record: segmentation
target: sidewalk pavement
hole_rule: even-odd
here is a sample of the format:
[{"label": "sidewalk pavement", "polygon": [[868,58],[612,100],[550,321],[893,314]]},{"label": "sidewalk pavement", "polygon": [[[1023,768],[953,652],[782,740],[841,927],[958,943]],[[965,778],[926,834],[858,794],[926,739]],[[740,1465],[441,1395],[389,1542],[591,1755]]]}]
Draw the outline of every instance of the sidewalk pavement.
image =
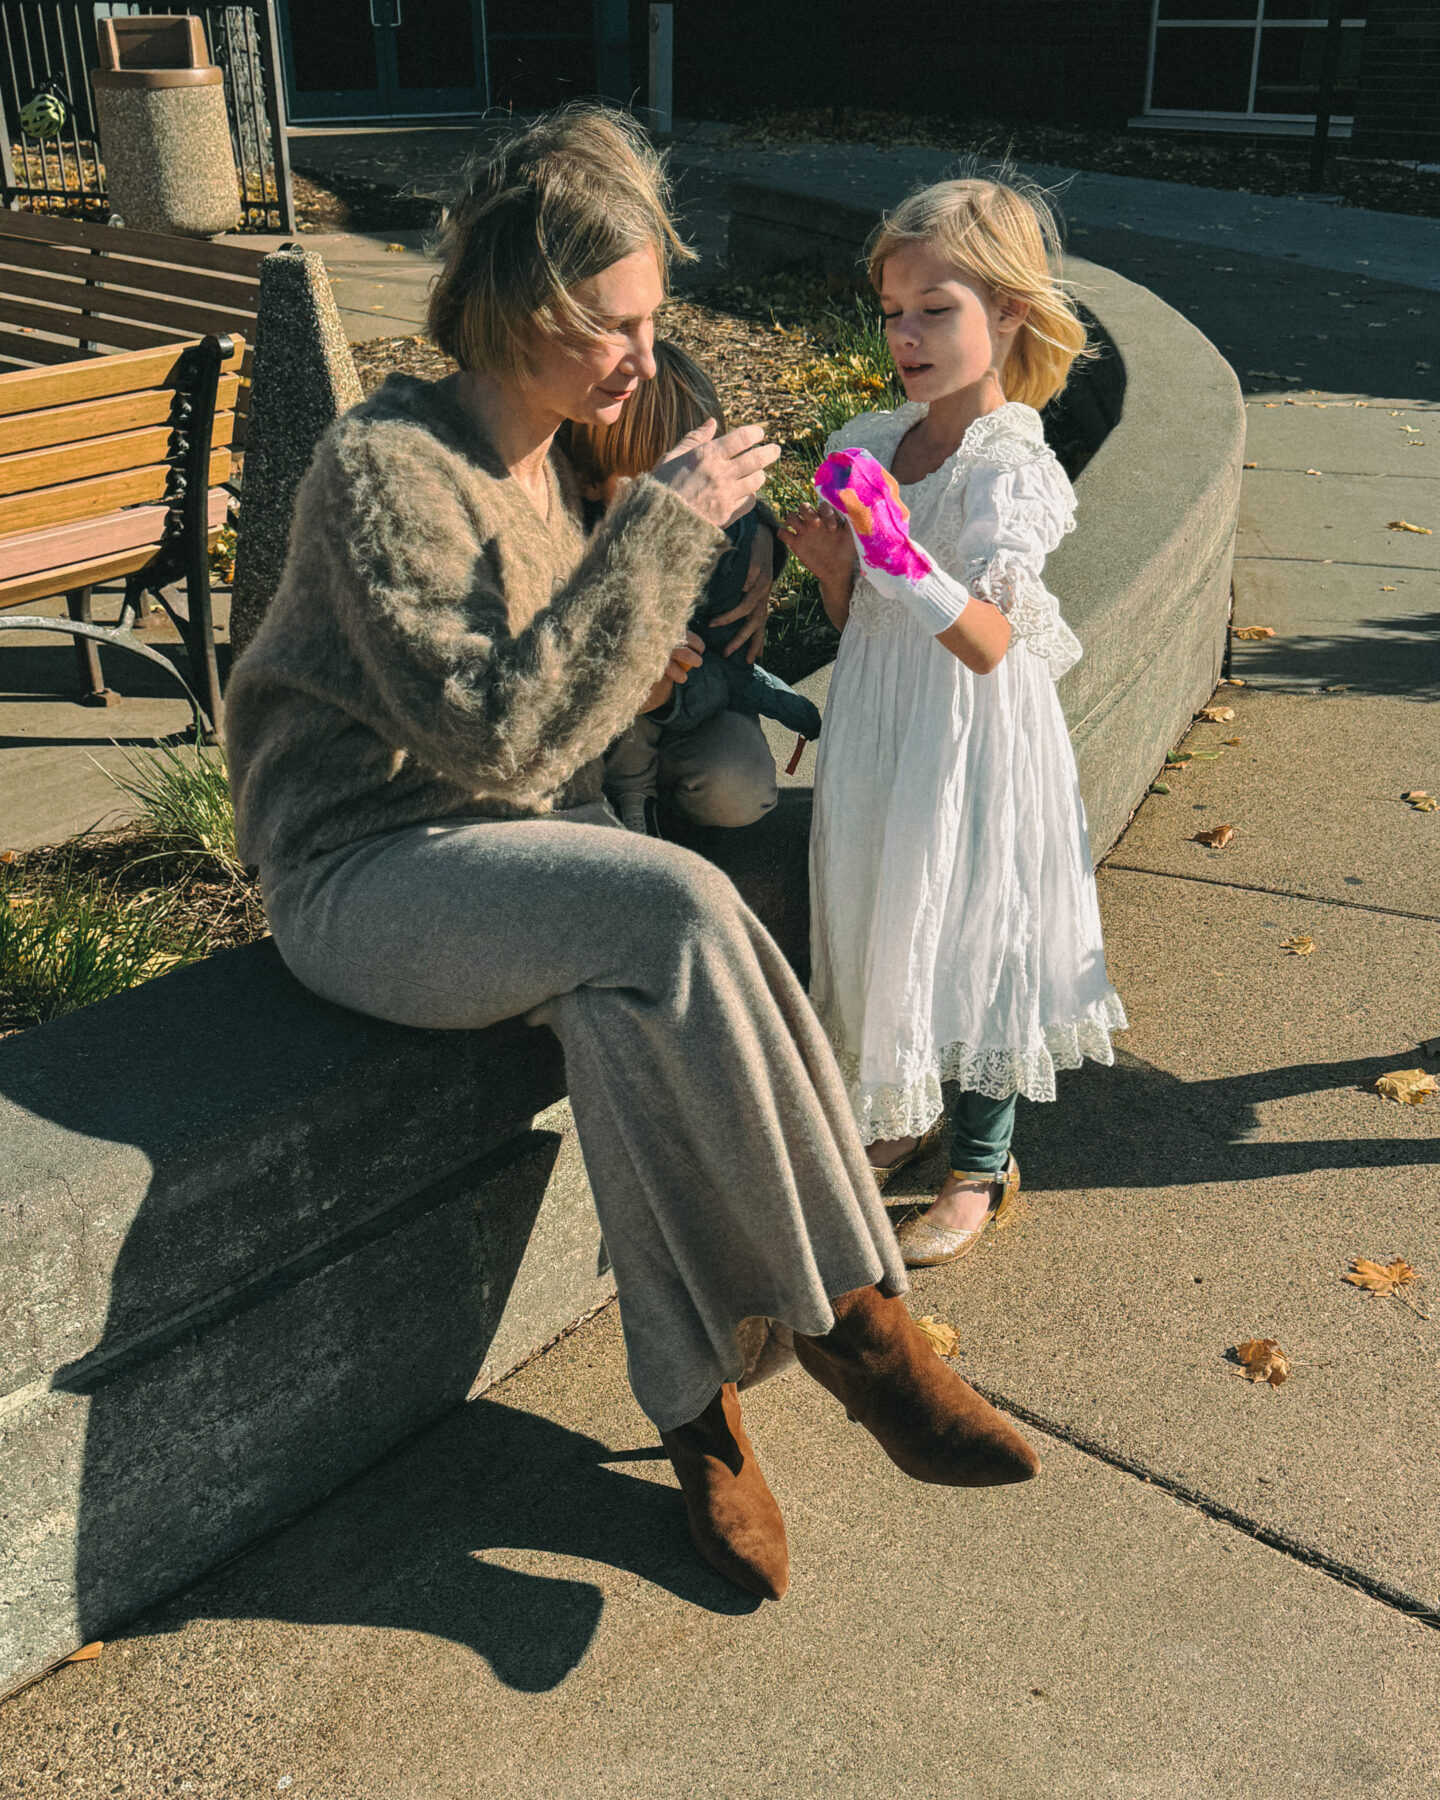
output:
[{"label": "sidewalk pavement", "polygon": [[[1402,1109],[1373,1093],[1378,1073],[1426,1064],[1417,1044],[1440,1034],[1440,813],[1418,813],[1399,796],[1440,780],[1440,412],[1425,353],[1437,306],[1429,292],[1235,251],[1221,270],[1187,240],[1095,226],[1084,253],[1158,287],[1248,368],[1250,442],[1236,574],[1236,622],[1272,625],[1275,639],[1235,646],[1234,721],[1197,723],[1185,746],[1201,755],[1145,803],[1099,874],[1111,969],[1132,1017],[1114,1067],[1064,1076],[1056,1106],[1021,1108],[1019,1216],[958,1266],[917,1276],[911,1307],[955,1324],[965,1374],[1023,1419],[1046,1459],[1042,1479],[1020,1490],[963,1494],[911,1484],[799,1373],[750,1395],[746,1416],[789,1523],[795,1585],[780,1607],[752,1605],[694,1562],[655,1438],[628,1398],[616,1318],[608,1312],[302,1520],[119,1637],[97,1662],[66,1668],[0,1709],[0,1793],[286,1795],[292,1800],[668,1800],[676,1794],[879,1800],[1267,1800],[1284,1795],[1429,1800],[1440,1780],[1440,1583],[1434,1425],[1440,1405],[1440,1103]],[[1355,1255],[1416,1264],[1427,1319],[1340,1279]],[[1280,1339],[1294,1372],[1278,1391],[1244,1382],[1226,1351],[1250,1336]],[[1224,851],[1192,841],[1220,822],[1237,831]],[[905,1185],[919,1199],[939,1174],[931,1167]],[[1402,517],[1436,536],[1386,530]]]}]

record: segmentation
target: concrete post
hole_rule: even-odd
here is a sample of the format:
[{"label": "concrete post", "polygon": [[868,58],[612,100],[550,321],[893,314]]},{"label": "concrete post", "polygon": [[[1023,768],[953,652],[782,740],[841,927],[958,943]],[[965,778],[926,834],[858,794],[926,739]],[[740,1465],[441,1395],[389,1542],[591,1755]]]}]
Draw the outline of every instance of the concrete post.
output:
[{"label": "concrete post", "polygon": [[673,81],[673,20],[674,8],[672,4],[652,4],[649,9],[649,127],[654,135],[667,135],[672,131]]},{"label": "concrete post", "polygon": [[253,637],[278,586],[286,555],[295,493],[321,435],[334,420],[363,398],[351,353],[320,255],[292,243],[269,255],[261,265],[261,279],[231,613],[231,646],[237,655]]}]

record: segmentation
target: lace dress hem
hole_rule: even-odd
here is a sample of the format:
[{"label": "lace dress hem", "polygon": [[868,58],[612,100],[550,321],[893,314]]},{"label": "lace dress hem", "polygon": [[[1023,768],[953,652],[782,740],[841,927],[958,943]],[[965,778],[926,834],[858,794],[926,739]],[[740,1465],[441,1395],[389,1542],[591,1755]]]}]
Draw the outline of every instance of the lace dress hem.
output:
[{"label": "lace dress hem", "polygon": [[1085,1059],[1108,1067],[1115,1059],[1110,1035],[1129,1026],[1121,1001],[1113,994],[1079,1020],[1045,1027],[1042,1041],[1026,1048],[979,1049],[960,1040],[943,1046],[911,1082],[884,1085],[862,1084],[859,1079],[859,1058],[832,1035],[831,1039],[863,1142],[922,1135],[944,1111],[941,1083],[954,1082],[964,1089],[1001,1101],[1015,1092],[1036,1103],[1055,1100],[1057,1070],[1078,1068]]}]

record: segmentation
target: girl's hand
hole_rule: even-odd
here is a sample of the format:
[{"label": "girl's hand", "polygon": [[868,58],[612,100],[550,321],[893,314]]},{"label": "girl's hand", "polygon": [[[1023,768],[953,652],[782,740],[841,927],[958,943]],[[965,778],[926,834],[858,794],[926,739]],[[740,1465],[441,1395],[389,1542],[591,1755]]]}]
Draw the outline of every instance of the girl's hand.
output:
[{"label": "girl's hand", "polygon": [[724,656],[730,656],[747,644],[746,659],[752,666],[763,652],[774,567],[774,538],[767,526],[759,525],[753,542],[752,555],[743,590],[744,598],[737,606],[709,621],[712,626],[722,626],[741,621],[741,627],[724,650]]},{"label": "girl's hand", "polygon": [[695,633],[687,631],[684,641],[672,649],[664,675],[653,685],[640,709],[643,714],[655,711],[669,702],[675,685],[683,685],[688,679],[689,672],[700,665],[704,646],[703,640]]},{"label": "girl's hand", "polygon": [[693,511],[720,530],[750,510],[765,479],[764,471],[781,456],[780,447],[764,442],[764,429],[757,425],[743,426],[716,438],[716,421],[712,418],[685,437],[652,471],[653,477],[671,488]]},{"label": "girl's hand", "polygon": [[852,582],[857,558],[854,541],[847,522],[827,503],[818,508],[806,503],[784,521],[780,528],[780,537],[803,565],[821,580],[822,585],[843,588]]}]

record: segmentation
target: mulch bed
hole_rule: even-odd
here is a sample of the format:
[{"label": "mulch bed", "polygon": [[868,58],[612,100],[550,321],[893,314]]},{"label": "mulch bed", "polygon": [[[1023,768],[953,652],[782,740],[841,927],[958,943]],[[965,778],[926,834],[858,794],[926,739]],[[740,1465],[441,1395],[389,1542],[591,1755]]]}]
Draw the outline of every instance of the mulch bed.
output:
[{"label": "mulch bed", "polygon": [[[797,371],[813,360],[821,347],[815,334],[800,326],[775,324],[756,300],[752,317],[720,310],[687,297],[667,301],[657,319],[658,333],[675,341],[701,364],[715,382],[729,424],[761,423],[778,442],[787,443],[802,432],[813,402],[778,385],[777,377],[785,371]],[[363,390],[369,394],[390,372],[402,372],[426,380],[436,380],[453,371],[455,364],[421,335],[371,340],[351,347]]]}]

